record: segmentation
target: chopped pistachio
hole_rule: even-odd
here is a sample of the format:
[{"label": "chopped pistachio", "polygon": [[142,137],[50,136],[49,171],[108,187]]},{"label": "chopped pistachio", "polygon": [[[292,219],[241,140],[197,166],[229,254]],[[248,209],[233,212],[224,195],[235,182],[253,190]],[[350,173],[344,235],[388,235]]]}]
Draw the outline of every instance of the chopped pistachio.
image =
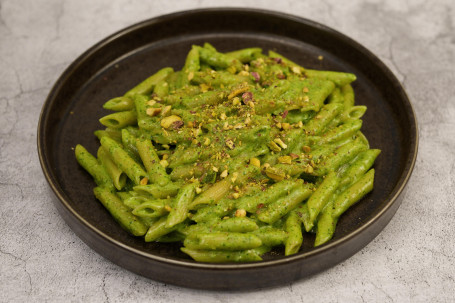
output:
[{"label": "chopped pistachio", "polygon": [[301,73],[301,69],[299,67],[295,66],[294,65],[291,69],[293,73],[300,75]]},{"label": "chopped pistachio", "polygon": [[167,105],[169,106],[165,106],[161,112],[162,117],[163,116],[167,116],[170,112],[172,107],[170,106],[172,105]]},{"label": "chopped pistachio", "polygon": [[276,181],[280,181],[284,179],[285,177],[285,173],[276,168],[272,167],[267,167],[265,171],[267,176],[272,179]]},{"label": "chopped pistachio", "polygon": [[251,158],[250,160],[250,164],[257,167],[260,167],[260,160],[256,158]]},{"label": "chopped pistachio", "polygon": [[235,182],[238,176],[238,173],[236,172],[235,171],[232,175],[231,182]]},{"label": "chopped pistachio", "polygon": [[228,98],[229,100],[235,97],[240,94],[245,92],[249,90],[250,87],[249,86],[247,83],[241,83],[241,84],[237,86],[232,90],[228,96]]},{"label": "chopped pistachio", "polygon": [[207,92],[210,88],[210,86],[204,83],[200,84],[201,93],[202,92]]},{"label": "chopped pistachio", "polygon": [[155,116],[159,114],[162,110],[161,108],[147,108],[146,110],[146,114],[149,116]]},{"label": "chopped pistachio", "polygon": [[163,166],[165,168],[169,165],[168,161],[164,159],[165,160],[161,160],[160,162],[161,166]]},{"label": "chopped pistachio", "polygon": [[278,157],[278,162],[284,164],[291,164],[292,162],[292,158],[289,156],[280,156],[282,157]]},{"label": "chopped pistachio", "polygon": [[226,144],[231,150],[235,148],[234,142],[230,139],[229,139],[225,141]]},{"label": "chopped pistachio", "polygon": [[140,185],[144,185],[148,184],[148,178],[146,177],[142,178],[140,181]]},{"label": "chopped pistachio", "polygon": [[287,147],[287,146],[280,138],[276,138],[275,140],[274,138],[274,142],[278,144],[281,148],[286,149]]},{"label": "chopped pistachio", "polygon": [[302,150],[306,153],[312,152],[311,151],[311,147],[304,145],[303,147],[302,145]]},{"label": "chopped pistachio", "polygon": [[245,124],[241,123],[238,123],[234,125],[233,128],[236,129],[240,129],[245,127]]},{"label": "chopped pistachio", "polygon": [[280,152],[281,150],[281,148],[273,141],[272,141],[268,143],[268,146],[272,151],[276,152]]},{"label": "chopped pistachio", "polygon": [[187,78],[190,82],[194,77],[194,71],[193,73],[192,71],[188,73],[188,76]]},{"label": "chopped pistachio", "polygon": [[220,174],[220,178],[226,178],[228,174],[228,172],[229,171],[225,170]]},{"label": "chopped pistachio", "polygon": [[179,116],[175,115],[170,115],[172,116],[168,116],[162,119],[160,123],[163,128],[167,129],[171,127],[173,123],[174,123],[178,121],[182,121],[182,120]]},{"label": "chopped pistachio", "polygon": [[246,210],[244,209],[237,209],[235,213],[235,217],[245,217],[246,215]]}]

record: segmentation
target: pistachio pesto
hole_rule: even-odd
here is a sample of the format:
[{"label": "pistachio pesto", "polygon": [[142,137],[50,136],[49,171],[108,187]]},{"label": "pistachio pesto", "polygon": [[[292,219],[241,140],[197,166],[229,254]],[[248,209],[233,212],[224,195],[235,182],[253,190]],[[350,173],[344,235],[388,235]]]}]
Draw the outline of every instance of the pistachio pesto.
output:
[{"label": "pistachio pesto", "polygon": [[209,43],[200,46],[192,46],[180,71],[166,66],[126,92],[107,101],[102,107],[115,112],[101,118],[100,123],[106,127],[95,132],[101,144],[96,158],[80,145],[75,148],[76,160],[96,181],[95,195],[123,228],[134,236],[144,237],[145,242],[181,242],[183,252],[198,262],[260,262],[263,255],[275,247],[283,246],[285,255],[299,253],[305,232],[316,233],[315,247],[332,239],[339,216],[373,189],[374,172],[371,168],[380,151],[370,148],[368,141],[361,131],[363,115],[367,107],[356,105],[352,83],[357,77],[352,73],[306,69],[273,51],[266,53],[255,47],[222,53]]}]

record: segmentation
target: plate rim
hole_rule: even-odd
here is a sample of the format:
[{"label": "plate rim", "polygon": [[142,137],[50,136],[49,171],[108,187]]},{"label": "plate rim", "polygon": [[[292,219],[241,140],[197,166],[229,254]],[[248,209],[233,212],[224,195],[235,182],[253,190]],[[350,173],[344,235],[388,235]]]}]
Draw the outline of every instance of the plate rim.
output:
[{"label": "plate rim", "polygon": [[[318,22],[294,15],[282,12],[264,9],[233,7],[215,7],[184,10],[158,16],[138,22],[117,31],[96,43],[81,54],[66,68],[53,85],[42,107],[38,123],[37,141],[39,161],[46,180],[59,201],[71,215],[99,236],[118,247],[151,260],[189,268],[202,269],[230,270],[241,269],[254,269],[290,263],[329,251],[356,237],[369,228],[385,214],[395,203],[404,190],[413,172],[418,153],[419,137],[417,118],[411,102],[402,84],[385,64],[373,53],[358,42],[346,35],[332,28]],[[381,210],[355,230],[340,238],[306,252],[302,252],[291,256],[284,256],[276,259],[250,263],[230,263],[226,264],[220,263],[201,263],[190,260],[186,261],[171,259],[142,251],[123,243],[109,236],[84,219],[66,200],[64,191],[57,186],[56,178],[52,172],[51,164],[47,160],[45,153],[45,127],[50,109],[55,103],[58,92],[71,75],[85,59],[89,58],[103,47],[115,40],[147,25],[150,26],[154,24],[181,17],[189,14],[212,13],[221,13],[234,12],[251,13],[263,15],[271,15],[283,19],[290,20],[331,33],[353,46],[377,65],[388,79],[392,80],[401,95],[401,101],[406,101],[405,106],[410,109],[415,139],[413,140],[414,148],[409,148],[413,155],[408,154],[402,173],[394,186],[389,199],[384,200],[385,204]],[[363,247],[374,239],[377,235],[368,241]],[[358,250],[349,256],[353,256]],[[395,216],[395,211],[391,217]]]}]

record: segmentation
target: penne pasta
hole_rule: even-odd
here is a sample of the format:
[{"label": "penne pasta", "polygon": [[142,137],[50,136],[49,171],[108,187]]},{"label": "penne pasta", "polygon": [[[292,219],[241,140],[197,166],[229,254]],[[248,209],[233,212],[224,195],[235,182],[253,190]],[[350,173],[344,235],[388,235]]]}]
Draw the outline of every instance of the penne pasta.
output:
[{"label": "penne pasta", "polygon": [[103,108],[115,112],[99,119],[106,128],[94,132],[101,144],[96,158],[80,145],[75,148],[76,160],[94,179],[97,186],[94,191],[96,197],[127,232],[144,238],[145,242],[180,242],[182,252],[199,262],[223,263],[230,262],[256,262],[275,247],[283,247],[286,257],[302,251],[304,233],[315,233],[314,247],[332,240],[339,217],[373,189],[374,172],[372,168],[380,150],[370,149],[368,140],[361,131],[366,106],[356,104],[352,83],[357,77],[351,73],[308,69],[273,51],[264,54],[260,48],[254,47],[223,53],[210,44],[191,47],[181,70],[164,67],[124,94],[104,102]]}]

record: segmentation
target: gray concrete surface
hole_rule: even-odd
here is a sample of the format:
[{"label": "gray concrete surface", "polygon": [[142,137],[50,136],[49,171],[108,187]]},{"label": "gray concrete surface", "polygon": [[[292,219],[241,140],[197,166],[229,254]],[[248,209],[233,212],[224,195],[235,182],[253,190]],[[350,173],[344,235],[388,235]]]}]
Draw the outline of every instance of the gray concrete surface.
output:
[{"label": "gray concrete surface", "polygon": [[[0,302],[7,302],[232,302],[453,302],[455,294],[455,214],[454,210],[455,186],[455,2],[431,0],[401,1],[390,0],[346,1],[326,0],[320,1],[224,0],[220,1],[188,0],[181,1],[53,0],[0,0]],[[196,291],[159,283],[131,273],[107,261],[84,244],[69,228],[58,214],[52,203],[55,198],[42,175],[36,151],[36,131],[40,110],[50,88],[65,68],[82,52],[104,37],[124,27],[148,18],[180,10],[214,6],[248,6],[281,11],[312,19],[334,28],[355,39],[379,56],[400,79],[413,102],[420,126],[420,149],[415,170],[409,183],[406,197],[396,215],[379,236],[360,252],[341,264],[308,279],[276,288],[241,293]]]}]

